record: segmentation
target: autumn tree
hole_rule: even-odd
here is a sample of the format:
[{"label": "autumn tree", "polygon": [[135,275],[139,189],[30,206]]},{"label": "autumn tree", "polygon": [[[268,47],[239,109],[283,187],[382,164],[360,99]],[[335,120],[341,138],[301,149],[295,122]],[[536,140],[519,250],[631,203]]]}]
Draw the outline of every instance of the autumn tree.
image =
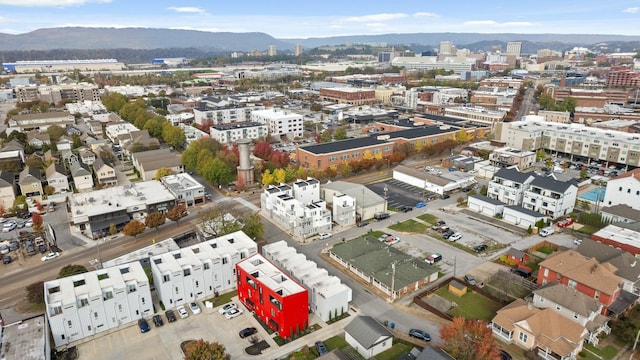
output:
[{"label": "autumn tree", "polygon": [[27,294],[26,297],[29,302],[33,304],[44,304],[45,301],[44,296],[44,281],[37,281],[27,286],[26,289]]},{"label": "autumn tree", "polygon": [[149,214],[148,214],[145,219],[145,223],[146,227],[151,228],[158,229],[158,227],[164,224],[166,220],[166,218],[164,214],[159,212],[154,212]]},{"label": "autumn tree", "polygon": [[154,179],[159,181],[161,178],[166,176],[173,175],[173,171],[171,169],[164,167],[157,169]]},{"label": "autumn tree", "polygon": [[461,317],[455,317],[452,322],[441,327],[440,332],[440,336],[444,343],[442,347],[445,351],[453,357],[460,360],[473,360],[496,359],[499,355],[499,349],[493,336],[491,328],[487,326],[486,322],[479,320],[468,320]]},{"label": "autumn tree", "polygon": [[35,205],[36,205],[36,210],[37,208],[38,212],[42,212],[44,208],[42,204],[38,201],[37,201]]},{"label": "autumn tree", "polygon": [[224,346],[216,342],[208,342],[202,339],[197,340],[189,342],[184,345],[184,351],[185,355],[184,360],[230,360],[230,355],[226,353],[226,350]]},{"label": "autumn tree", "polygon": [[112,223],[111,223],[109,227],[109,234],[113,236],[114,235],[116,235],[118,231],[116,225]]},{"label": "autumn tree", "polygon": [[274,177],[271,173],[269,169],[266,169],[262,176],[262,184],[266,186],[274,183]]},{"label": "autumn tree", "polygon": [[80,274],[88,272],[87,268],[82,265],[73,264],[69,264],[61,268],[58,275],[58,279],[71,276]]},{"label": "autumn tree", "polygon": [[56,143],[59,139],[61,137],[66,134],[66,129],[58,125],[52,125],[48,127],[46,131],[49,136],[52,143]]},{"label": "autumn tree", "polygon": [[257,157],[264,160],[269,160],[271,157],[273,153],[273,149],[270,144],[266,141],[259,141],[254,145],[254,149],[253,154]]},{"label": "autumn tree", "polygon": [[332,135],[330,131],[326,130],[324,131],[323,131],[320,137],[320,143],[324,143],[331,142],[332,138]]},{"label": "autumn tree", "polygon": [[242,192],[247,188],[246,183],[243,177],[241,176],[239,176],[236,181],[235,184],[235,188],[238,192]]},{"label": "autumn tree", "polygon": [[41,215],[37,213],[33,213],[32,216],[32,227],[35,233],[36,232],[42,232],[43,230],[43,219]]},{"label": "autumn tree", "polygon": [[284,169],[282,168],[278,168],[273,171],[274,182],[278,184],[285,183],[286,173]]},{"label": "autumn tree", "polygon": [[137,220],[132,220],[123,227],[122,233],[128,236],[138,237],[136,236],[140,234],[145,231],[145,224]]},{"label": "autumn tree", "polygon": [[50,185],[46,185],[43,190],[46,195],[51,195],[55,193],[55,189],[54,187]]},{"label": "autumn tree", "polygon": [[241,230],[243,226],[238,219],[238,214],[229,204],[221,204],[218,206],[204,210],[200,214],[200,220],[202,232],[212,236],[217,237],[232,233]]},{"label": "autumn tree", "polygon": [[181,219],[187,215],[186,206],[185,204],[181,204],[174,207],[167,212],[166,217],[172,221],[176,222],[176,226],[179,223],[180,219]]},{"label": "autumn tree", "polygon": [[162,133],[163,140],[169,145],[175,148],[180,147],[185,143],[186,138],[183,129],[179,127],[169,125],[171,126],[164,127]]}]

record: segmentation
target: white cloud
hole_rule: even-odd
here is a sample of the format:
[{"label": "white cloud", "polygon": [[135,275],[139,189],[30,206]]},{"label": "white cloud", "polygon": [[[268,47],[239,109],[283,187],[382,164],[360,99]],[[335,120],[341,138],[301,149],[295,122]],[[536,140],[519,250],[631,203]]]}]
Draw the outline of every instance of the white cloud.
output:
[{"label": "white cloud", "polygon": [[25,7],[61,7],[83,5],[89,3],[110,3],[112,0],[0,0],[0,5],[16,6]]},{"label": "white cloud", "polygon": [[417,12],[412,15],[415,17],[441,17],[437,14],[428,12]]},{"label": "white cloud", "polygon": [[192,13],[205,14],[206,10],[200,8],[194,7],[175,7],[173,6],[166,9],[171,10],[181,13]]},{"label": "white cloud", "polygon": [[378,22],[405,18],[409,15],[402,13],[383,13],[379,14],[375,14],[360,16],[347,17],[342,19],[343,21],[348,22],[366,22],[364,23],[373,22]]},{"label": "white cloud", "polygon": [[496,25],[497,23],[496,21],[490,20],[476,20],[472,21],[468,21],[463,24],[466,25],[471,26],[482,25]]},{"label": "white cloud", "polygon": [[623,12],[628,13],[634,14],[640,12],[640,7],[631,7],[624,10],[623,11]]}]

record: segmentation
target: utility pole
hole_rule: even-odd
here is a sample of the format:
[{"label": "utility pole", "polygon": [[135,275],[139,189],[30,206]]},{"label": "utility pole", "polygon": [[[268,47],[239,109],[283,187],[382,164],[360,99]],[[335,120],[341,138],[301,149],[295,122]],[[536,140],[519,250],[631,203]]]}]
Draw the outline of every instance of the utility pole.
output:
[{"label": "utility pole", "polygon": [[634,342],[634,346],[633,347],[630,355],[629,360],[632,360],[635,353],[635,351],[638,341],[640,337],[640,329],[637,334]]},{"label": "utility pole", "polygon": [[392,269],[391,287],[390,298],[390,302],[393,302],[395,298],[394,294],[395,276],[396,264],[394,261],[391,265]]}]

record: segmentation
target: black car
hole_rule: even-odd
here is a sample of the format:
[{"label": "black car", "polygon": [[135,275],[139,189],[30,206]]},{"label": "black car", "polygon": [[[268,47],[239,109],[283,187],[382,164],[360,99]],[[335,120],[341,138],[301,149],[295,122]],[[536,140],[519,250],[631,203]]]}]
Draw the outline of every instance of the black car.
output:
[{"label": "black car", "polygon": [[441,228],[442,226],[446,225],[446,222],[441,220],[439,221],[437,221],[432,227],[433,230],[437,230]]},{"label": "black car", "polygon": [[239,333],[240,338],[244,338],[248,337],[257,333],[257,329],[254,327],[249,327],[241,330]]},{"label": "black car", "polygon": [[319,354],[319,356],[322,356],[328,353],[328,350],[325,345],[322,341],[317,341],[315,344],[317,350]]},{"label": "black car", "polygon": [[173,322],[177,320],[175,313],[174,314],[173,310],[168,310],[165,312],[165,316],[167,317],[168,322]]},{"label": "black car", "polygon": [[155,315],[154,315],[152,319],[155,326],[158,327],[163,326],[163,321],[161,315],[157,314]]},{"label": "black car", "polygon": [[455,232],[453,230],[449,230],[447,231],[443,234],[443,238],[445,239],[449,239]]},{"label": "black car", "polygon": [[369,225],[369,222],[365,221],[362,221],[358,223],[357,226],[359,227],[363,227]]},{"label": "black car", "polygon": [[150,331],[150,327],[147,321],[143,318],[142,318],[138,320],[138,325],[141,333],[145,333],[149,331]]},{"label": "black car", "polygon": [[8,264],[11,263],[12,259],[10,255],[3,255],[3,262],[4,264]]},{"label": "black car", "polygon": [[409,336],[420,339],[425,341],[429,341],[431,340],[430,335],[426,332],[422,330],[416,329],[410,329],[409,332]]},{"label": "black car", "polygon": [[524,278],[528,278],[531,276],[531,272],[527,271],[527,270],[519,268],[513,268],[515,269],[511,269],[511,272]]},{"label": "black car", "polygon": [[375,220],[382,220],[386,219],[390,217],[390,214],[388,213],[377,213],[379,214],[375,214],[374,217]]},{"label": "black car", "polygon": [[413,210],[413,207],[411,206],[401,206],[399,210],[405,213],[409,212]]},{"label": "black car", "polygon": [[451,198],[450,197],[450,195],[448,194],[443,194],[441,198],[444,200],[445,199]]},{"label": "black car", "polygon": [[482,244],[475,247],[474,250],[477,253],[479,253],[486,250],[489,247],[485,244]]},{"label": "black car", "polygon": [[505,351],[501,349],[500,352],[500,359],[503,360],[512,360],[512,356],[510,354]]}]

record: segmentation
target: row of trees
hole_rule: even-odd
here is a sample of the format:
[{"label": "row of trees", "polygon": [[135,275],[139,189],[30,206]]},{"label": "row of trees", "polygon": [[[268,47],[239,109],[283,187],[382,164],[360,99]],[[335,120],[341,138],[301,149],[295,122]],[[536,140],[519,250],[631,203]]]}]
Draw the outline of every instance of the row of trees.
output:
[{"label": "row of trees", "polygon": [[[128,236],[136,236],[144,232],[146,228],[152,228],[156,229],[165,223],[167,219],[176,222],[177,225],[181,219],[187,215],[186,206],[182,204],[176,206],[169,210],[166,214],[158,212],[149,213],[143,222],[135,219],[126,224],[122,230],[122,233]],[[110,234],[114,234],[118,231],[113,223],[110,227]]]},{"label": "row of trees", "polygon": [[[139,129],[147,130],[152,137],[160,139],[169,145],[175,147],[182,147],[186,139],[183,128],[171,125],[163,116],[157,115],[147,111],[147,103],[144,99],[139,98],[132,102],[124,95],[117,93],[111,93],[104,97],[102,101],[106,108],[110,111],[116,112],[124,119],[131,123]],[[151,150],[141,148],[136,151]]]},{"label": "row of trees", "polygon": [[235,177],[235,170],[239,164],[239,157],[237,145],[234,145],[232,148],[224,147],[216,140],[209,138],[202,138],[189,144],[188,148],[182,153],[182,161],[185,168],[190,171],[196,171],[205,178],[208,182],[220,185],[230,183]]}]

